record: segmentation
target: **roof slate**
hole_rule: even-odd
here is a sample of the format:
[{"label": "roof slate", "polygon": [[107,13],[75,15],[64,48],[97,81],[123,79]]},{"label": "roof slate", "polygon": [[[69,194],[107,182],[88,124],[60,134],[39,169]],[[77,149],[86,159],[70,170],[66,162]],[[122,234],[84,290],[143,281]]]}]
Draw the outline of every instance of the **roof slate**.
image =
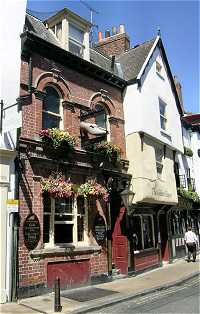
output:
[{"label": "roof slate", "polygon": [[124,76],[123,78],[128,81],[136,78],[140,71],[152,47],[154,43],[156,38],[151,39],[151,40],[139,45],[132,48],[128,51],[120,55],[117,59],[117,60],[121,65],[122,71]]}]

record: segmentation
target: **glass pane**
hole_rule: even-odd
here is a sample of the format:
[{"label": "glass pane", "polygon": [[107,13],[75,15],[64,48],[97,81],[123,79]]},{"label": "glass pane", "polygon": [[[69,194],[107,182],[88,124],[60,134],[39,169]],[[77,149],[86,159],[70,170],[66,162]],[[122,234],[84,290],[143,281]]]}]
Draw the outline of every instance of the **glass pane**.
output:
[{"label": "glass pane", "polygon": [[63,214],[66,213],[72,213],[72,200],[71,198],[65,199],[55,199],[55,213]]},{"label": "glass pane", "polygon": [[43,209],[44,213],[48,212],[49,214],[51,211],[51,199],[48,194],[44,194],[43,197]]},{"label": "glass pane", "polygon": [[69,24],[69,37],[70,37],[76,40],[82,44],[83,44],[84,36],[84,32],[77,28],[71,24]]},{"label": "glass pane", "polygon": [[95,122],[98,126],[106,129],[107,128],[106,123],[107,118],[106,116],[106,112],[103,106],[99,105],[98,104],[95,108],[95,109],[97,112],[97,114],[95,116]]},{"label": "glass pane", "polygon": [[46,93],[46,95],[43,102],[43,110],[52,112],[58,114],[59,114],[60,101],[59,96],[56,90],[53,88],[49,86],[47,86],[44,90]]},{"label": "glass pane", "polygon": [[78,214],[84,215],[85,213],[85,212],[84,197],[78,197],[77,200],[77,208]]},{"label": "glass pane", "polygon": [[143,216],[143,231],[144,245],[144,249],[153,247],[153,229],[151,216]]},{"label": "glass pane", "polygon": [[160,109],[160,114],[164,116],[165,116],[165,106],[161,101],[159,105]]},{"label": "glass pane", "polygon": [[83,241],[84,239],[84,217],[82,217],[78,216],[78,241]]},{"label": "glass pane", "polygon": [[42,122],[43,129],[52,128],[59,128],[60,120],[60,118],[52,115],[45,112],[44,113],[43,111]]},{"label": "glass pane", "polygon": [[83,53],[83,51],[82,47],[74,42],[70,41],[69,42],[69,51],[75,55],[76,55],[80,57],[82,57]]},{"label": "glass pane", "polygon": [[165,130],[166,128],[166,119],[164,117],[160,116],[160,124],[162,129]]},{"label": "glass pane", "polygon": [[141,224],[141,218],[138,216],[134,216],[133,221],[133,246],[134,250],[142,250],[142,240],[141,231],[142,233]]},{"label": "glass pane", "polygon": [[49,243],[49,239],[50,223],[50,215],[44,215],[43,218],[43,243]]},{"label": "glass pane", "polygon": [[55,221],[72,221],[74,217],[75,216],[67,214],[61,213],[59,214],[55,214]]},{"label": "glass pane", "polygon": [[56,243],[72,243],[73,241],[73,225],[67,224],[55,224],[54,229],[55,244]]}]

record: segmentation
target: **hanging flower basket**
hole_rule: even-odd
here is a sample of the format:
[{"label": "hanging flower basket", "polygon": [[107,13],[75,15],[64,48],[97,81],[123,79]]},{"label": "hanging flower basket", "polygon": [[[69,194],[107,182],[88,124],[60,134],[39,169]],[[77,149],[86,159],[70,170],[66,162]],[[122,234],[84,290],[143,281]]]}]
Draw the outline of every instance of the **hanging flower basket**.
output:
[{"label": "hanging flower basket", "polygon": [[42,179],[41,183],[43,192],[47,192],[51,197],[58,198],[69,198],[74,195],[73,184],[70,180],[65,181],[64,177],[60,174],[57,174],[55,178],[55,175],[51,175],[48,179]]},{"label": "hanging flower basket", "polygon": [[80,185],[77,191],[78,195],[83,196],[86,198],[89,197],[94,196],[92,197],[103,198],[107,203],[108,199],[108,192],[106,188],[100,184],[96,183],[95,180],[89,180],[89,181],[85,183]]},{"label": "hanging flower basket", "polygon": [[65,131],[55,128],[51,128],[53,129],[45,129],[40,131],[39,135],[42,140],[43,144],[44,151],[48,154],[49,154],[56,158],[56,157],[63,158],[70,152],[74,150],[74,148],[77,143],[76,138],[68,133],[69,132]]},{"label": "hanging flower basket", "polygon": [[108,142],[103,142],[95,144],[93,149],[95,153],[96,153],[103,159],[101,160],[106,160],[115,164],[115,163],[120,162],[121,152],[121,150],[119,146],[115,144]]}]

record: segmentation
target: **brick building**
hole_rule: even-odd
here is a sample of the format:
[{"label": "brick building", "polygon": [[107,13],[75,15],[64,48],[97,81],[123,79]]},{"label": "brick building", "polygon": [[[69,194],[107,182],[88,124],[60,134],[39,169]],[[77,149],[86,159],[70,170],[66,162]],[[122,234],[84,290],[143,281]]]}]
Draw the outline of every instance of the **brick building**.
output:
[{"label": "brick building", "polygon": [[[130,177],[127,173],[128,161],[126,160],[125,147],[124,121],[122,101],[122,92],[126,82],[121,78],[118,68],[111,58],[106,58],[101,54],[89,48],[89,37],[90,23],[68,10],[64,9],[43,23],[31,15],[26,16],[24,32],[21,36],[22,46],[21,78],[19,104],[19,108],[22,112],[22,126],[18,144],[18,165],[20,212],[18,268],[19,296],[27,296],[39,294],[47,288],[52,288],[56,277],[60,277],[62,288],[84,284],[98,277],[107,275],[112,269],[112,263],[122,273],[128,273],[128,251],[126,232],[125,210],[121,200],[120,193],[130,181]],[[65,154],[59,155],[57,150],[49,150],[50,144],[43,146],[40,130],[52,128],[60,129],[69,132],[76,140],[75,149]],[[41,182],[48,182],[50,176],[53,180],[62,179],[66,183],[73,184],[73,190],[68,198],[54,197],[49,193],[43,193]],[[116,144],[121,148],[121,162],[116,163],[99,156],[93,149],[95,144],[103,140]],[[109,201],[107,202],[101,198],[84,197],[76,192],[75,185],[78,190],[81,185],[88,182],[99,184],[101,189],[109,188]],[[112,253],[109,247],[112,236]],[[109,208],[111,213],[111,221],[109,217]]]}]

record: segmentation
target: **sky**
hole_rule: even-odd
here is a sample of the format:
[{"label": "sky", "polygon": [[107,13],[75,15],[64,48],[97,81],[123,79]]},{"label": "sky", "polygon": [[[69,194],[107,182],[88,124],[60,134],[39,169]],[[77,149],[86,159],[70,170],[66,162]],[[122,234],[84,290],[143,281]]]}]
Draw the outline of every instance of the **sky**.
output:
[{"label": "sky", "polygon": [[160,28],[161,36],[173,75],[176,75],[182,86],[183,98],[185,110],[189,112],[200,112],[200,84],[199,73],[200,67],[199,53],[200,49],[199,40],[199,28],[200,4],[198,0],[176,0],[139,1],[131,0],[127,1],[117,0],[109,1],[103,0],[99,1],[95,0],[88,1],[73,0],[75,1],[61,0],[48,0],[44,1],[36,0],[27,0],[27,9],[31,10],[38,18],[43,19],[66,7],[86,19],[90,21],[90,10],[82,3],[84,2],[98,12],[93,14],[93,23],[97,25],[98,29],[94,26],[94,35],[99,31],[105,32],[107,29],[111,29],[113,25],[117,27],[121,24],[124,24],[127,33],[130,37],[132,47],[136,45],[144,42],[156,36],[158,28]]}]

